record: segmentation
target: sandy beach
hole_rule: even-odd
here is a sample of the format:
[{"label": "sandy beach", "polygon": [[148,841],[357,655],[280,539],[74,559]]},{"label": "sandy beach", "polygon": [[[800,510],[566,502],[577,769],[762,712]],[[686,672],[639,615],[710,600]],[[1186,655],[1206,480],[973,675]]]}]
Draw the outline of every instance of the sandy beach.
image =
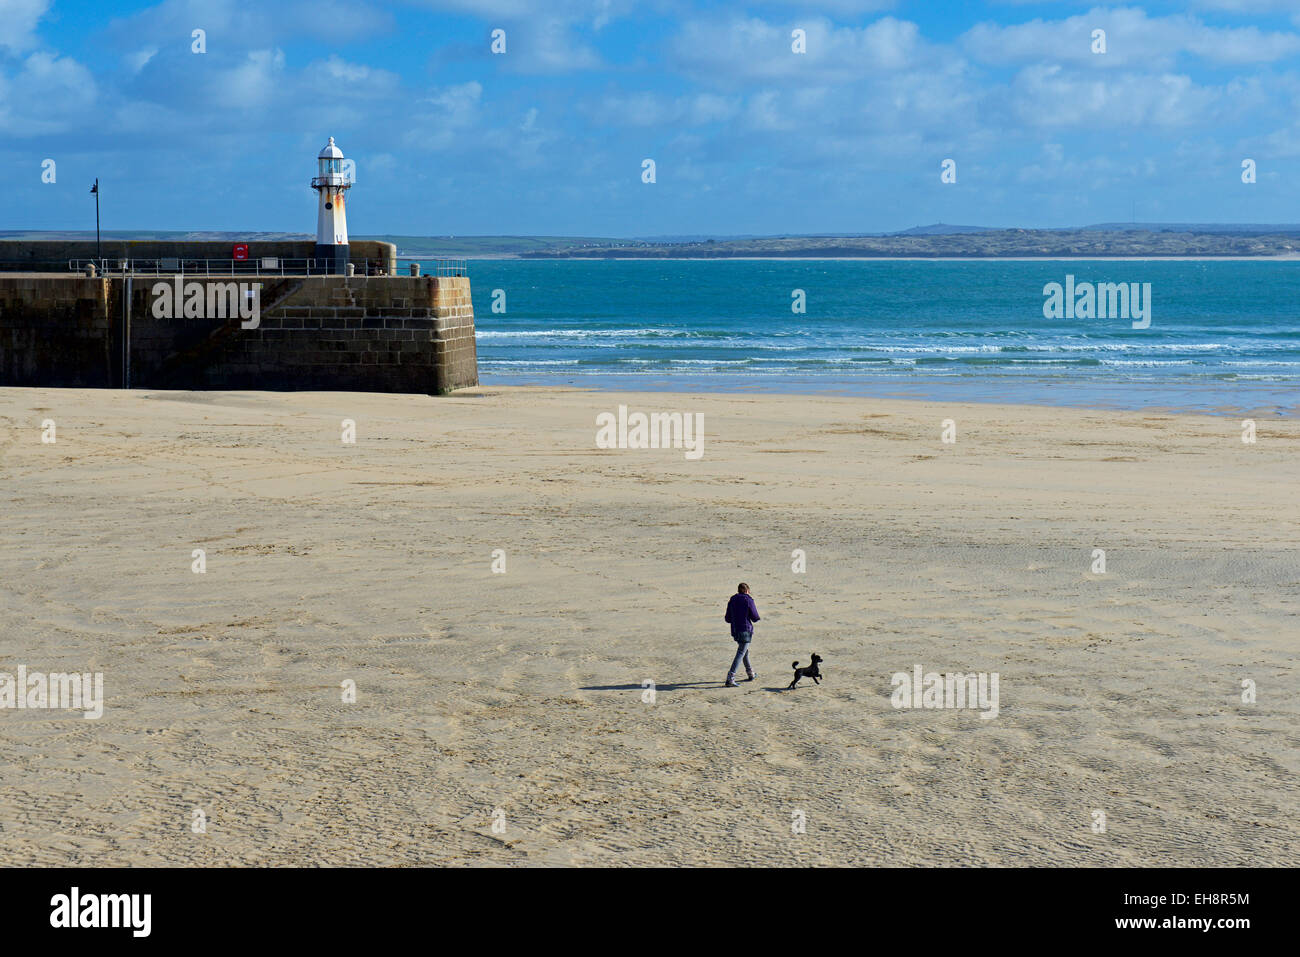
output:
[{"label": "sandy beach", "polygon": [[[0,710],[0,829],[9,865],[1290,865],[1300,864],[1299,419],[1259,418],[1255,444],[1243,444],[1240,418],[810,396],[646,394],[484,387],[441,399],[409,395],[0,389],[0,672],[103,672],[103,718],[56,710]],[[622,404],[636,411],[703,414],[704,452],[597,448],[596,417]],[[894,708],[891,675],[923,671],[998,673],[999,711]],[[759,679],[729,690],[721,685],[733,648],[722,611],[738,580],[749,582],[762,615],[752,648]],[[812,651],[823,656],[824,681],[782,690]],[[355,421],[356,444],[341,442],[343,419]],[[956,443],[941,442],[943,420],[954,420]]]}]

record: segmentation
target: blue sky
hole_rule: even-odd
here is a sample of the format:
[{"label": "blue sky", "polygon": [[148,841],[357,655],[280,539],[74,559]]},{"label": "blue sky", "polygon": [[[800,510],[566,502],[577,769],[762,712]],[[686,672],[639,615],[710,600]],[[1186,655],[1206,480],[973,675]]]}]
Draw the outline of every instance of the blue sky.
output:
[{"label": "blue sky", "polygon": [[[1300,0],[1196,0],[1111,6],[1072,2],[916,2],[909,0],[801,0],[736,4],[689,0],[385,0],[167,0],[161,3],[0,0],[0,229],[93,229],[92,179],[102,179],[105,229],[314,230],[313,158],[330,134],[358,165],[348,219],[353,234],[717,235],[881,231],[934,222],[1006,226],[1057,226],[1132,219],[1151,222],[1300,222]],[[1257,162],[1257,183],[1240,181],[1245,158]],[[506,53],[491,53],[491,32],[505,30]],[[957,182],[941,183],[941,163],[956,161]],[[793,30],[805,30],[807,53],[791,51]],[[1094,29],[1106,31],[1106,53],[1092,52]],[[656,183],[641,182],[645,158],[656,163]],[[196,28],[206,32],[206,53],[191,52]],[[46,159],[55,160],[56,183],[41,182]]]}]

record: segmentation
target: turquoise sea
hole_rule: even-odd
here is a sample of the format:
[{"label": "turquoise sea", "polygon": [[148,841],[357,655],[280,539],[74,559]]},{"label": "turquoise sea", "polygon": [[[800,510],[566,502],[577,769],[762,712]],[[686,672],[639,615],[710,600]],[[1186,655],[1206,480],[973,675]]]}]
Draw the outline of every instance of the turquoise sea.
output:
[{"label": "turquoise sea", "polygon": [[[812,392],[1132,408],[1295,413],[1300,395],[1300,262],[1068,261],[501,261],[470,261],[482,383],[568,385],[629,390]],[[1044,318],[1045,284],[1065,283],[1068,274],[1081,283],[1150,283],[1150,328],[1134,329],[1130,320],[1115,318]],[[792,312],[793,290],[804,290],[806,312]]]}]

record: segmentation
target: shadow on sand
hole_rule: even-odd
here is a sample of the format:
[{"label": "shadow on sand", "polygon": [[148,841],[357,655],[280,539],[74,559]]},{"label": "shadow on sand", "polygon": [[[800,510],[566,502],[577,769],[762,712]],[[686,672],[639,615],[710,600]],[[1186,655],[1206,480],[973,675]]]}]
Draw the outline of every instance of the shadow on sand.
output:
[{"label": "shadow on sand", "polygon": [[[658,683],[654,686],[656,691],[688,690],[713,687],[718,688],[724,687],[724,682],[720,680],[712,681],[681,682],[675,683]],[[644,686],[639,684],[625,684],[582,687],[578,690],[597,691],[635,691],[644,690]],[[772,686],[760,689],[769,692],[780,692],[790,689]],[[742,679],[739,683],[741,689],[754,683]]]},{"label": "shadow on sand", "polygon": [[[654,687],[656,691],[665,691],[680,690],[703,687],[723,687],[723,681],[717,680],[715,681],[706,681],[671,683],[656,683]],[[639,683],[634,684],[626,684],[583,687],[579,690],[602,691],[629,690],[644,690],[644,686]]]}]

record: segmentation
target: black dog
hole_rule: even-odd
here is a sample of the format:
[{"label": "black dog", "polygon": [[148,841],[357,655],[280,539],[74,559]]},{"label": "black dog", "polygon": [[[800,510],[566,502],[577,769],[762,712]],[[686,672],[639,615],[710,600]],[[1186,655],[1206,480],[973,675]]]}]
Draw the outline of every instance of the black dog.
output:
[{"label": "black dog", "polygon": [[808,677],[813,679],[816,684],[820,684],[819,679],[822,676],[818,666],[823,659],[815,653],[812,656],[812,661],[810,666],[803,668],[799,668],[797,660],[791,664],[794,669],[794,677],[787,690],[795,688],[801,677]]}]

